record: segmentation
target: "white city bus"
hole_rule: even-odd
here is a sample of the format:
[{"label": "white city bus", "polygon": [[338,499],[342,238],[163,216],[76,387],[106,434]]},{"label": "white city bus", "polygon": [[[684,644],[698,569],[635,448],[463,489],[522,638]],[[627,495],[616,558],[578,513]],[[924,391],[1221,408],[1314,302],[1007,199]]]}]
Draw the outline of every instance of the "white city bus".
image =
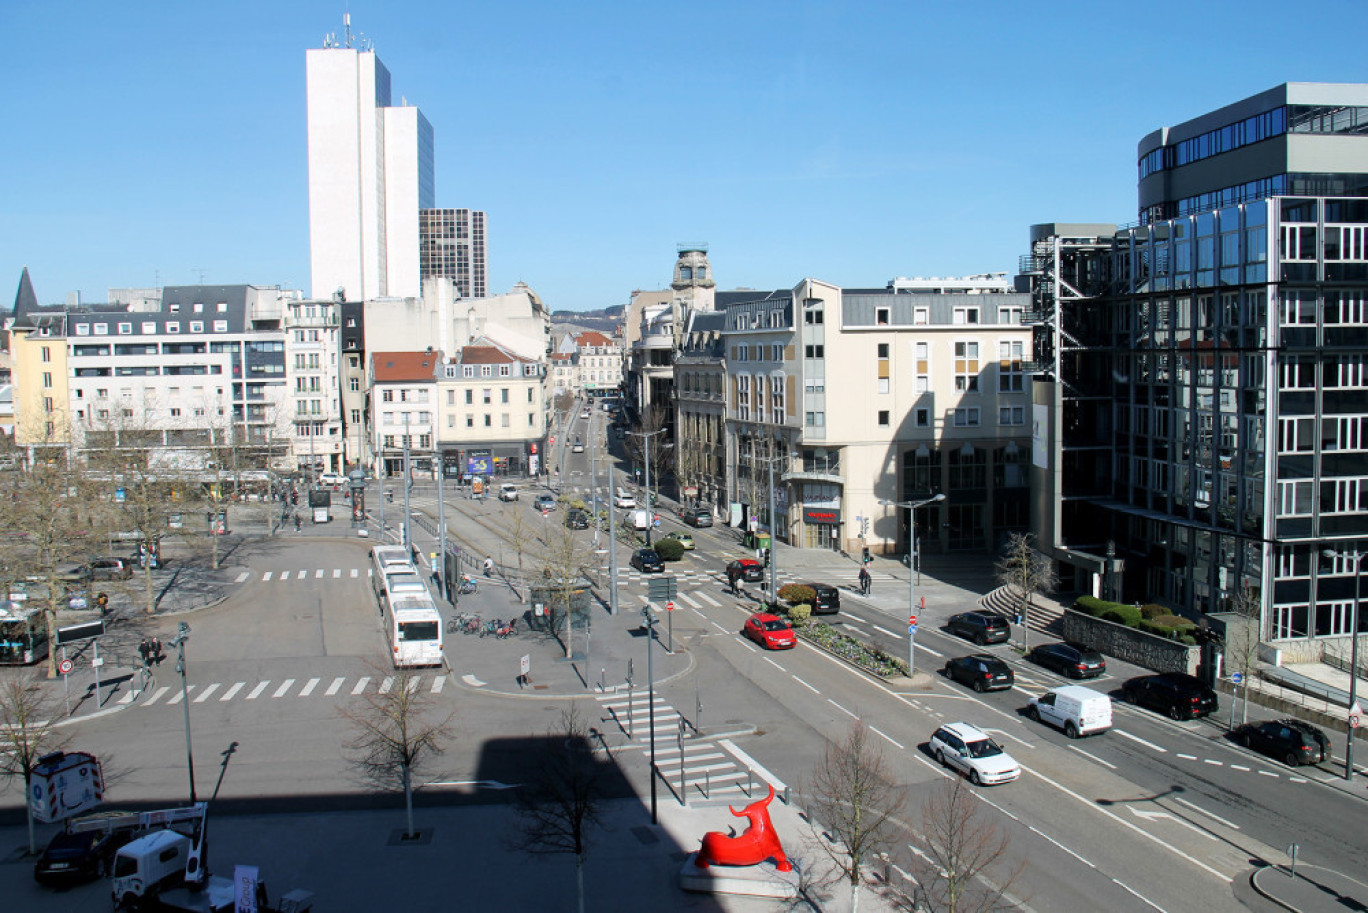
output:
[{"label": "white city bus", "polygon": [[393,662],[396,667],[441,666],[443,658],[442,618],[431,596],[424,594],[394,594],[382,601],[382,613]]}]

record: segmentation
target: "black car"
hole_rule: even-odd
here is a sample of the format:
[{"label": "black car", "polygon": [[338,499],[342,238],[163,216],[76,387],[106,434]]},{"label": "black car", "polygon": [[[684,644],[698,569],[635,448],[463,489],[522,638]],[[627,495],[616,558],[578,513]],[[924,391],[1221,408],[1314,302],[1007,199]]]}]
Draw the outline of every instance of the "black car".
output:
[{"label": "black car", "polygon": [[726,566],[729,574],[734,570],[739,579],[748,582],[764,582],[764,568],[759,562],[752,559],[739,559],[731,562]]},{"label": "black car", "polygon": [[93,880],[107,873],[115,853],[133,836],[130,830],[95,830],[76,833],[63,831],[54,836],[34,865],[34,879],[41,883],[54,884]]},{"label": "black car", "polygon": [[1014,675],[1010,667],[1002,660],[990,654],[972,654],[951,659],[946,662],[943,672],[947,677],[971,687],[980,693],[991,690],[1010,689],[1014,684]]},{"label": "black car", "polygon": [[132,577],[134,563],[128,559],[117,557],[96,557],[86,564],[70,569],[62,574],[60,578],[69,583],[81,583],[106,580],[124,580]]},{"label": "black car", "polygon": [[814,604],[812,610],[812,614],[834,614],[840,611],[840,598],[839,591],[836,587],[826,584],[814,582],[808,582],[801,584],[814,590]]},{"label": "black car", "polygon": [[1297,719],[1280,720],[1246,724],[1236,729],[1232,736],[1236,742],[1248,748],[1283,761],[1290,766],[1321,763],[1329,754],[1329,743],[1325,734],[1318,728]]},{"label": "black car", "polygon": [[583,510],[577,509],[573,509],[567,513],[564,524],[567,528],[579,530],[588,529],[590,525],[588,514]]},{"label": "black car", "polygon": [[664,564],[655,549],[639,549],[634,552],[630,561],[631,566],[644,573],[664,573]]},{"label": "black car", "polygon": [[1098,677],[1105,673],[1106,669],[1105,659],[1098,652],[1078,643],[1065,642],[1038,646],[1031,650],[1028,656],[1033,662],[1067,677],[1078,679]]},{"label": "black car", "polygon": [[713,526],[712,514],[708,508],[698,507],[686,507],[680,509],[679,514],[681,521],[696,528],[704,528]]},{"label": "black car", "polygon": [[1128,680],[1123,687],[1123,696],[1127,702],[1165,713],[1174,720],[1195,719],[1215,712],[1218,708],[1218,699],[1216,693],[1197,677],[1180,673],[1161,673]]},{"label": "black car", "polygon": [[1007,620],[1003,617],[992,613],[974,611],[954,615],[947,621],[946,627],[949,632],[963,637],[981,645],[1006,642],[1011,634]]}]

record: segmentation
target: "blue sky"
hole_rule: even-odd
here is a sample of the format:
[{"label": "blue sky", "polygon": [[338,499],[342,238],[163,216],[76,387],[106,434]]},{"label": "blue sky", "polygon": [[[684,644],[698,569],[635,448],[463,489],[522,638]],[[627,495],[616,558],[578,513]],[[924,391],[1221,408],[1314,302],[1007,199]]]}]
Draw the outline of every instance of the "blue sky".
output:
[{"label": "blue sky", "polygon": [[304,52],[341,27],[344,8],[393,74],[393,94],[419,106],[435,128],[437,205],[487,211],[491,292],[525,280],[554,309],[581,310],[625,303],[636,288],[662,288],[669,282],[677,242],[707,241],[719,287],[789,288],[807,275],[846,286],[880,286],[894,276],[1014,272],[1032,222],[1134,220],[1135,148],[1142,135],[1287,81],[1368,82],[1362,37],[1368,9],[1362,1],[1149,3],[891,2],[496,3],[370,2],[107,3],[7,0],[0,4],[3,141],[0,145],[0,307],[8,307],[25,264],[44,304],[79,289],[85,301],[104,301],[108,286],[245,282],[309,289]]}]

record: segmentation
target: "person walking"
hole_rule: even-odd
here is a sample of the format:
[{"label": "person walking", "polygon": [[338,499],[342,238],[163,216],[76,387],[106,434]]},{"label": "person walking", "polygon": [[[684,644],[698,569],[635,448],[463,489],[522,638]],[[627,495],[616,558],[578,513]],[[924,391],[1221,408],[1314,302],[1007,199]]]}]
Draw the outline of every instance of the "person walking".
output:
[{"label": "person walking", "polygon": [[294,527],[296,532],[300,532],[302,529],[302,524],[300,518],[297,513],[294,517]]},{"label": "person walking", "polygon": [[727,576],[730,590],[734,594],[738,594],[738,582],[740,575],[739,569],[734,565],[729,565],[727,569]]},{"label": "person walking", "polygon": [[487,556],[484,560],[483,567],[485,577],[493,577],[494,565],[493,557]]},{"label": "person walking", "polygon": [[871,584],[871,577],[866,567],[862,566],[860,569],[858,578],[860,591],[862,595],[867,596],[870,594]]}]

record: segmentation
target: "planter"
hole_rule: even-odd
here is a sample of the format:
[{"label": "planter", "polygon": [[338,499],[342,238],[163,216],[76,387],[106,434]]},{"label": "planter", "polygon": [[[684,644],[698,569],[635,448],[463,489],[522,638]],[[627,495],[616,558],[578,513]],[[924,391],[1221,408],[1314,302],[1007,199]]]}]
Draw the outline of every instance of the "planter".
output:
[{"label": "planter", "polygon": [[800,628],[795,627],[795,633],[806,642],[849,664],[862,671],[881,679],[906,676],[908,671],[905,662],[853,638],[835,631],[830,626],[822,624],[809,624]]}]

